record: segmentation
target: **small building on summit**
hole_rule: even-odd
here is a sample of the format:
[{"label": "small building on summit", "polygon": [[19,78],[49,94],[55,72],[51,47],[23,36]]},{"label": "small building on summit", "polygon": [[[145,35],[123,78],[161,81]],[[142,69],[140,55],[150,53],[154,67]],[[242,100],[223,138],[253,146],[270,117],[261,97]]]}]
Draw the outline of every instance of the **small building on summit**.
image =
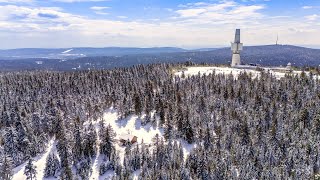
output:
[{"label": "small building on summit", "polygon": [[123,147],[124,146],[129,144],[133,144],[137,142],[137,138],[139,137],[129,134],[121,134],[119,137],[119,141]]},{"label": "small building on summit", "polygon": [[292,71],[292,64],[289,62],[286,67],[287,72],[288,71]]}]

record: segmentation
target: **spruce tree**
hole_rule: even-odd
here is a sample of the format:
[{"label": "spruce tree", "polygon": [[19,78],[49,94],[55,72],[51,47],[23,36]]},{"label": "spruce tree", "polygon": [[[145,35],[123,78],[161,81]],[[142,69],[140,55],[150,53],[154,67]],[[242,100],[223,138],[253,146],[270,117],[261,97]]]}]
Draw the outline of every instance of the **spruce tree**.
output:
[{"label": "spruce tree", "polygon": [[26,179],[29,180],[35,180],[36,178],[37,173],[37,169],[36,169],[37,167],[33,165],[33,159],[31,158],[29,158],[28,162],[25,167],[24,174],[26,175]]},{"label": "spruce tree", "polygon": [[13,175],[13,170],[12,172],[13,167],[13,163],[11,157],[6,154],[4,154],[1,160],[0,165],[0,179],[3,180],[8,180],[12,179]]},{"label": "spruce tree", "polygon": [[115,148],[113,145],[115,134],[115,133],[111,125],[109,125],[100,133],[103,133],[102,140],[101,139],[100,149],[101,153],[106,155],[106,158],[107,156],[110,162],[112,150]]},{"label": "spruce tree", "polygon": [[44,177],[56,177],[58,172],[59,172],[60,168],[60,163],[56,155],[57,154],[52,153],[50,154],[49,154],[46,160],[46,163],[44,173]]}]

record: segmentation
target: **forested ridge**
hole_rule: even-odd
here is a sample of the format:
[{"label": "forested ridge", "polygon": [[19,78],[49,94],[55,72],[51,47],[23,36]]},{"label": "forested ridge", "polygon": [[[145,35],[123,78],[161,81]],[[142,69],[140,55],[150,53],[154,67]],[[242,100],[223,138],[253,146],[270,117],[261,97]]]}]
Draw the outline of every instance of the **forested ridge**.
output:
[{"label": "forested ridge", "polygon": [[[71,50],[77,52],[75,55],[83,53],[80,57],[76,58],[71,56],[54,56],[51,52],[49,57],[37,53],[29,49],[24,50],[33,52],[30,56],[19,55],[17,59],[8,60],[1,57],[1,50],[0,53],[0,71],[42,70],[66,71],[85,70],[90,70],[109,69],[123,67],[129,67],[140,64],[171,63],[182,63],[187,61],[191,61],[198,64],[202,63],[215,64],[224,64],[226,65],[231,63],[231,53],[230,48],[225,48],[197,50],[186,50],[174,48],[164,48],[138,49],[134,50],[134,48],[129,51],[116,48],[114,54],[106,49],[100,49],[96,55],[96,53],[92,54],[83,49],[79,49]],[[243,64],[258,64],[264,66],[286,66],[289,62],[294,66],[301,67],[319,67],[320,63],[320,50],[287,45],[266,45],[264,46],[246,46],[240,57]],[[19,52],[22,50],[13,50]],[[43,51],[48,51],[44,49]]]},{"label": "forested ridge", "polygon": [[[262,72],[260,77],[255,79],[245,72],[236,78],[231,75],[214,74],[185,77],[174,76],[172,70],[182,68],[184,64],[152,64],[106,70],[63,72],[39,71],[0,73],[0,80],[0,162],[0,179],[12,179],[14,167],[26,162],[25,174],[29,179],[40,178],[34,170],[33,158],[44,152],[50,139],[56,138],[58,153],[48,155],[45,171],[45,177],[56,177],[60,179],[89,179],[92,169],[92,162],[98,151],[105,157],[99,168],[100,176],[110,171],[114,173],[113,179],[131,179],[138,172],[138,179],[204,179],[308,179],[319,178],[320,159],[319,155],[320,143],[320,81],[315,79],[311,73],[293,76],[289,74],[279,80],[267,72]],[[100,122],[98,132],[90,122],[102,118],[105,111],[111,107],[116,108],[120,120],[134,114],[138,115],[147,114],[140,124],[144,125],[149,123],[163,129],[163,135],[154,136],[152,144],[139,143],[126,146],[124,159],[121,163],[116,147],[115,132],[106,120]],[[197,145],[186,158],[183,152],[181,141]]]}]

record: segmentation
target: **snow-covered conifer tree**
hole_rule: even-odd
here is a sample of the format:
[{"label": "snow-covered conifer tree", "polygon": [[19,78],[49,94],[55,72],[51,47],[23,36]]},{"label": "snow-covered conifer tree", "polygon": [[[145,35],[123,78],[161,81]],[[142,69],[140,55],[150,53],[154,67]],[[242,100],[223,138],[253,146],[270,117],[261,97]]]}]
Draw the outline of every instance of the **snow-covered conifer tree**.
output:
[{"label": "snow-covered conifer tree", "polygon": [[3,154],[3,156],[0,162],[0,179],[7,180],[8,180],[12,179],[13,173],[12,168],[13,170],[13,163],[11,157],[5,154]]},{"label": "snow-covered conifer tree", "polygon": [[29,158],[28,162],[25,167],[24,172],[25,176],[26,174],[26,179],[29,180],[35,180],[36,178],[37,173],[36,166],[33,165],[33,159],[31,158]]}]

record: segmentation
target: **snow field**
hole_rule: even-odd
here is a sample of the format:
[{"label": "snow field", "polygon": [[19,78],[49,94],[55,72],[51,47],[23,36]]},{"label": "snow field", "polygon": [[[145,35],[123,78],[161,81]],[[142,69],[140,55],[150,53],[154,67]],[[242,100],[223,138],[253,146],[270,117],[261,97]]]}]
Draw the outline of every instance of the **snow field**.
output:
[{"label": "snow field", "polygon": [[[129,133],[138,137],[138,143],[141,143],[142,139],[145,144],[150,144],[152,143],[152,139],[154,138],[157,133],[161,139],[162,137],[163,139],[163,129],[158,127],[156,129],[152,127],[152,126],[149,122],[146,126],[141,126],[141,118],[145,118],[145,115],[143,115],[139,118],[138,116],[134,115],[130,116],[127,118],[118,120],[118,115],[116,111],[112,108],[110,108],[104,116],[104,121],[106,125],[110,124],[113,128],[114,130],[117,134],[116,139],[119,137],[118,135]],[[182,140],[176,140],[180,143],[182,143],[182,145],[184,153],[185,160],[187,156],[190,152],[196,145],[194,144],[189,144],[186,142]],[[120,153],[121,162],[123,162],[125,148],[116,143],[115,145],[117,149],[121,152]]]},{"label": "snow field", "polygon": [[[49,143],[47,149],[44,154],[36,156],[34,159],[34,165],[36,166],[37,172],[36,178],[39,180],[42,179],[46,179],[42,177],[44,176],[44,171],[46,163],[47,156],[52,152],[55,152],[56,150],[56,143],[53,138],[52,140],[49,141]],[[22,180],[26,179],[26,176],[24,174],[24,170],[27,163],[27,161],[19,166],[13,169],[14,174],[13,179],[14,180]]]},{"label": "snow field", "polygon": [[[213,67],[187,67],[187,70],[185,71],[180,71],[175,73],[175,75],[180,76],[184,73],[186,77],[187,76],[197,75],[199,72],[202,76],[203,74],[208,75],[214,72],[217,74],[223,74],[228,75],[226,74],[231,74],[235,76],[235,78],[237,77],[242,73],[246,72],[252,74],[253,79],[254,78],[258,78],[260,75],[260,71],[259,71],[252,69],[243,69],[227,67],[217,67],[211,66]],[[268,71],[278,79],[285,77],[286,73],[284,72],[279,72],[275,71],[270,68],[264,68],[266,72]],[[293,71],[292,74],[294,75],[298,74],[298,75],[302,73],[302,71]]]},{"label": "snow field", "polygon": [[[140,144],[142,140],[144,144],[151,144],[153,139],[156,134],[158,134],[160,138],[163,137],[163,128],[156,128],[152,127],[151,122],[144,126],[141,126],[141,119],[145,118],[145,114],[140,117],[136,115],[132,115],[124,119],[120,119],[116,110],[111,107],[104,115],[103,120],[106,125],[111,125],[115,133],[117,134],[115,138],[116,139],[115,146],[119,153],[121,163],[122,163],[125,155],[125,147],[121,146],[117,142],[119,135],[124,134],[130,134],[134,135],[138,137],[138,144]],[[182,145],[185,159],[192,150],[197,145],[193,144],[189,144],[183,140],[179,141]],[[98,179],[111,178],[114,172],[109,172],[99,177],[99,173],[93,173],[90,179]],[[137,171],[132,174],[134,174],[134,179],[137,179],[141,171]],[[96,172],[100,172],[97,169]],[[102,160],[102,157],[99,158]],[[96,167],[99,168],[99,166]]]},{"label": "snow field", "polygon": [[[111,108],[104,113],[103,120],[106,126],[110,124],[116,134],[116,141],[114,144],[116,148],[119,153],[120,158],[120,162],[122,163],[125,155],[125,147],[121,146],[118,142],[119,135],[124,134],[130,134],[134,135],[138,137],[138,144],[140,144],[143,138],[144,144],[151,144],[154,137],[157,133],[161,139],[163,136],[163,128],[153,128],[150,122],[146,126],[141,126],[141,119],[145,118],[145,114],[140,117],[136,115],[132,115],[124,119],[120,119],[116,110]],[[101,176],[99,174],[99,169],[100,165],[103,161],[103,155],[100,155],[100,140],[98,135],[99,129],[99,122],[102,120],[94,120],[96,121],[86,122],[85,121],[84,126],[89,126],[90,122],[95,127],[97,135],[97,155],[93,161],[92,168],[92,173],[89,179],[92,180],[102,180],[111,178],[114,174],[114,172],[110,171]],[[43,154],[38,156],[34,158],[34,164],[37,170],[37,179],[39,180],[43,179],[47,180],[56,179],[52,177],[50,178],[43,178],[47,158],[50,153],[57,153],[56,146],[56,142],[53,138],[49,143],[47,149]],[[15,168],[14,169],[14,173],[13,180],[22,180],[26,179],[24,172],[25,166],[27,162]],[[194,144],[189,144],[182,140],[176,140],[182,144],[184,155],[184,160],[196,145]],[[138,179],[140,172],[139,170],[133,173],[134,179]],[[75,169],[72,167],[73,173],[75,173]]]},{"label": "snow field", "polygon": [[67,50],[63,52],[62,53],[62,54],[66,54],[72,51],[74,49],[71,49]]},{"label": "snow field", "polygon": [[[156,128],[158,129],[153,128],[149,122],[146,126],[141,126],[141,120],[138,116],[134,115],[132,115],[125,119],[117,119],[119,118],[117,113],[113,108],[109,108],[111,109],[105,113],[104,118],[104,122],[108,125],[110,124],[113,128],[117,135],[116,138],[120,135],[123,134],[129,134],[127,133],[134,135],[138,137],[138,142],[140,143],[142,139],[144,143],[150,144],[152,142],[152,138],[157,134],[162,135],[163,133],[162,129]],[[145,115],[142,115],[141,118],[145,118]]]}]

